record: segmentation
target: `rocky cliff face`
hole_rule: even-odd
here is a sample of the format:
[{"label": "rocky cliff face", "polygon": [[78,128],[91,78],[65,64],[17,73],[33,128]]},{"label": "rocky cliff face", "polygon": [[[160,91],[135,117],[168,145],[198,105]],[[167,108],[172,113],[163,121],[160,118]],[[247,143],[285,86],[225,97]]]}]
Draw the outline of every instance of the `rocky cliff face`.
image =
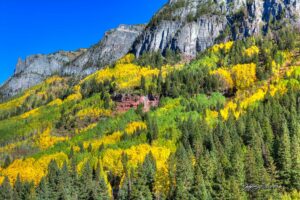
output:
[{"label": "rocky cliff face", "polygon": [[45,55],[38,54],[27,57],[24,61],[19,59],[13,76],[0,87],[0,93],[3,99],[13,96],[19,92],[24,90],[41,82],[48,77],[55,74],[64,75],[84,76],[93,73],[98,69],[108,64],[110,64],[123,56],[128,52],[136,38],[144,30],[144,25],[137,25],[133,26],[121,25],[118,28],[108,31],[99,43],[88,49],[83,49],[73,52],[60,51],[56,53]]},{"label": "rocky cliff face", "polygon": [[290,23],[299,27],[300,22],[299,18],[300,10],[300,0],[264,0],[231,0],[227,1],[223,0],[170,0],[154,17],[143,33],[134,44],[133,51],[137,56],[149,51],[164,51],[168,48],[178,51],[188,56],[194,57],[199,52],[214,44],[216,40],[239,39],[243,37],[262,33],[267,31],[270,27],[272,20],[281,21],[287,20]]},{"label": "rocky cliff face", "polygon": [[145,25],[120,25],[118,28],[110,30],[111,31],[106,32],[104,38],[100,42],[89,49],[84,53],[78,57],[72,62],[65,66],[63,70],[63,73],[68,75],[77,74],[79,70],[83,75],[87,75],[108,64],[110,64],[127,54],[136,38],[141,34],[145,27]]},{"label": "rocky cliff face", "polygon": [[21,59],[18,60],[15,71],[13,76],[1,86],[0,91],[2,98],[7,98],[16,94],[21,91],[37,84],[41,82],[48,77],[55,74],[60,74],[63,67],[66,63],[70,62],[80,55],[87,51],[85,49],[80,49],[80,50],[73,52],[60,51],[52,54],[46,55],[39,54],[30,56],[27,57],[24,61]]}]

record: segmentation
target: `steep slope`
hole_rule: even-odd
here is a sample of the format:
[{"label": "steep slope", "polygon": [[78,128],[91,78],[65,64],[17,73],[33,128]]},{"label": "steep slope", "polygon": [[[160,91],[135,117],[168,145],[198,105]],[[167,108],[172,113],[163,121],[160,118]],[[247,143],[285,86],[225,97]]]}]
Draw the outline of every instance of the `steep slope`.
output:
[{"label": "steep slope", "polygon": [[[248,1],[244,0],[238,1],[229,1],[219,0],[215,1],[209,0],[170,0],[153,18],[143,33],[138,39],[135,44],[133,50],[138,56],[145,52],[152,51],[164,51],[168,48],[178,51],[187,56],[195,57],[197,52],[205,50],[208,47],[213,45],[217,40],[240,39],[246,36],[255,35],[264,33],[273,28],[277,29],[280,23],[286,22],[300,27],[299,15],[300,9],[300,0],[286,1],[277,0],[273,1],[264,1],[258,0]],[[272,27],[275,23],[277,27]]]},{"label": "steep slope", "polygon": [[[9,182],[16,183],[14,187],[24,184],[29,189],[23,192],[43,199],[50,194],[49,199],[58,199],[62,195],[70,196],[76,199],[90,199],[84,195],[90,194],[107,199],[182,199],[182,191],[196,200],[208,196],[212,199],[230,199],[243,197],[243,199],[280,199],[284,196],[299,196],[299,176],[300,172],[299,155],[299,114],[300,106],[297,100],[300,95],[299,41],[292,33],[293,37],[284,39],[280,42],[266,37],[261,39],[252,37],[242,41],[221,43],[213,46],[189,64],[167,65],[155,67],[136,65],[134,55],[129,54],[117,61],[115,65],[99,70],[83,79],[77,85],[72,85],[67,78],[52,77],[41,84],[28,90],[22,95],[0,105],[0,178],[1,188],[5,188]],[[148,100],[155,99],[159,101],[144,113],[140,105],[148,101],[140,101],[141,97]],[[251,191],[251,186],[256,184],[260,187],[272,187],[272,190]],[[128,104],[126,97],[132,97],[127,108],[119,110],[120,103]],[[287,44],[283,49],[279,48],[279,43]],[[193,188],[202,188],[200,193]],[[34,181],[28,185],[23,181]],[[129,181],[134,183],[128,188]],[[4,195],[1,189],[0,198]]]},{"label": "steep slope", "polygon": [[0,87],[0,93],[3,99],[5,99],[15,95],[23,90],[35,85],[46,79],[46,78],[55,74],[62,75],[70,75],[82,77],[92,73],[108,64],[110,64],[123,56],[128,52],[135,40],[145,27],[142,25],[137,25],[133,26],[125,25],[120,25],[118,28],[108,31],[99,43],[88,49],[79,49],[78,51],[72,52],[61,51],[47,55],[36,54],[28,57],[23,61],[19,59],[13,76]]}]

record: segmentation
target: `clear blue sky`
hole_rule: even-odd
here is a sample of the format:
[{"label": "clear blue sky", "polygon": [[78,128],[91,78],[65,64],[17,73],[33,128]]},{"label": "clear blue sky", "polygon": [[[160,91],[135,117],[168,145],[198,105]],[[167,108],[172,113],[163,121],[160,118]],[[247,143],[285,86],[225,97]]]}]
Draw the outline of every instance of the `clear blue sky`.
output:
[{"label": "clear blue sky", "polygon": [[0,0],[0,84],[4,82],[13,73],[18,57],[24,58],[29,55],[39,53],[44,54],[54,52],[58,50],[75,50],[82,47],[88,47],[97,42],[101,39],[105,31],[115,27],[122,23],[129,24],[145,23],[149,21],[153,14],[168,0],[25,0]]}]

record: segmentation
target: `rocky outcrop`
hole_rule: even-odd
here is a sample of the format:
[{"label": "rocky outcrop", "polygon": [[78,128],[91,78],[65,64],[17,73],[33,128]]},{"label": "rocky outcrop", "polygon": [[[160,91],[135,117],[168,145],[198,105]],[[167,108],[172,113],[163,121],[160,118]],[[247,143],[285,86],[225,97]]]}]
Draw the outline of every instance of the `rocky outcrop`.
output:
[{"label": "rocky outcrop", "polygon": [[145,25],[120,25],[118,28],[110,30],[111,31],[106,32],[104,38],[100,42],[89,49],[88,50],[66,66],[63,70],[63,73],[69,75],[78,74],[78,71],[81,71],[81,74],[85,75],[89,74],[102,67],[108,64],[110,64],[127,54],[131,48],[133,43],[140,34],[141,34],[145,27]]},{"label": "rocky outcrop", "polygon": [[73,52],[60,51],[52,54],[46,55],[39,54],[30,56],[23,60],[19,59],[17,63],[14,75],[0,87],[0,93],[3,99],[13,96],[19,92],[24,90],[41,82],[46,79],[46,78],[55,74],[62,75],[70,75],[82,77],[92,73],[104,66],[112,63],[126,54],[132,46],[133,43],[138,36],[144,29],[144,25],[136,25],[132,26],[128,25],[120,25],[118,28],[108,31],[99,43],[88,49],[83,49]]},{"label": "rocky outcrop", "polygon": [[300,26],[300,21],[299,17],[300,11],[300,0],[290,0],[286,1],[276,0],[254,0],[250,1],[246,0],[230,0],[232,1],[218,0],[214,1],[210,0],[170,0],[154,17],[143,33],[134,44],[133,48],[133,52],[138,56],[145,52],[154,51],[161,51],[162,53],[169,48],[180,52],[188,56],[195,57],[197,52],[201,51],[214,44],[217,40],[240,39],[244,37],[263,33],[268,30],[270,23],[272,23],[271,19],[279,20],[283,21],[286,20],[294,26]]},{"label": "rocky outcrop", "polygon": [[159,103],[159,97],[151,95],[144,96],[132,95],[126,94],[124,95],[120,94],[113,97],[113,99],[116,103],[116,111],[117,113],[129,111],[127,110],[132,109],[136,109],[139,108],[137,107],[141,105],[144,107],[142,107],[144,112],[148,112],[152,107],[158,107]]},{"label": "rocky outcrop", "polygon": [[70,62],[83,53],[86,52],[86,49],[81,49],[75,52],[67,51],[61,51],[47,55],[38,54],[36,55],[28,56],[24,61],[21,59],[18,60],[14,74],[14,75],[1,86],[0,91],[2,98],[7,98],[16,94],[21,91],[37,84],[41,82],[48,77],[57,74],[61,74],[62,68],[66,63]]}]

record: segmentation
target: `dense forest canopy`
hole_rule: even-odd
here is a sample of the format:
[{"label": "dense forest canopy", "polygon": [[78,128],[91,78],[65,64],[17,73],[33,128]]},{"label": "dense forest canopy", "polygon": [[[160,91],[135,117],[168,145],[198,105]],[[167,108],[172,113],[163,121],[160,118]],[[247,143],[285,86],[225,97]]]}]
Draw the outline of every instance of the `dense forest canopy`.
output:
[{"label": "dense forest canopy", "polygon": [[[18,96],[0,104],[0,199],[121,199],[249,199],[300,199],[300,34],[288,28],[275,34],[262,37],[251,37],[241,40],[220,43],[199,54],[196,59],[189,62],[181,61],[179,52],[166,51],[163,55],[157,52],[147,53],[138,58],[130,53],[113,64],[77,82],[73,78],[54,76],[42,83],[27,90]],[[127,110],[127,101],[132,104]]]}]

